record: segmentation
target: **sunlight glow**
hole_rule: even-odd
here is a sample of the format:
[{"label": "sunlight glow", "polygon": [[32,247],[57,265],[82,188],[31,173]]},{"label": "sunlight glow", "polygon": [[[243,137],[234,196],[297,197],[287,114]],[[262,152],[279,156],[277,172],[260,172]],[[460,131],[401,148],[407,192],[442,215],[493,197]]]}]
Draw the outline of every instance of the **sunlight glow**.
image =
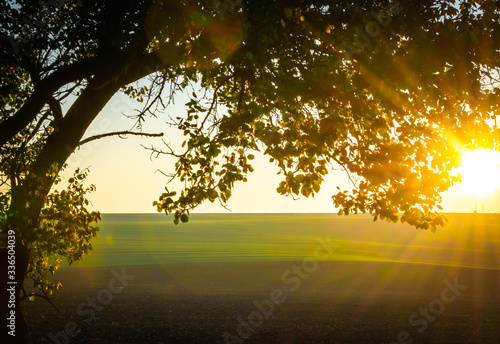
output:
[{"label": "sunlight glow", "polygon": [[461,165],[455,170],[462,175],[462,182],[457,184],[457,188],[465,193],[479,197],[484,197],[489,195],[500,188],[500,152],[487,149],[478,149],[474,150],[469,150],[464,152]]}]

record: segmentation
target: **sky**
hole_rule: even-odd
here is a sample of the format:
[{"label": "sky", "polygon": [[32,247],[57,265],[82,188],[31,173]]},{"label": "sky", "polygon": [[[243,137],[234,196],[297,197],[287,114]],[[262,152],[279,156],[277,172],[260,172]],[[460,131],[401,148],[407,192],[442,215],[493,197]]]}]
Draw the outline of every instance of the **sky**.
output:
[{"label": "sky", "polygon": [[[82,146],[68,159],[68,166],[62,178],[69,178],[77,167],[90,169],[86,184],[95,184],[97,189],[89,198],[94,208],[104,213],[154,213],[157,209],[151,205],[165,189],[167,178],[160,171],[168,173],[173,170],[175,160],[167,156],[151,157],[150,152],[141,146],[163,148],[163,141],[174,144],[182,142],[183,137],[176,128],[171,127],[166,123],[168,114],[174,117],[185,112],[184,105],[188,99],[180,97],[175,105],[170,106],[164,114],[158,114],[156,118],[149,118],[144,125],[144,132],[164,132],[164,138],[145,138],[129,136],[123,139],[115,136],[93,141]],[[226,209],[217,202],[213,204],[207,202],[197,208],[195,212],[272,213],[310,212],[315,213],[336,212],[331,197],[336,191],[337,186],[343,189],[349,189],[348,175],[341,171],[331,171],[327,176],[320,192],[313,198],[302,197],[295,199],[279,195],[275,190],[281,180],[277,166],[268,162],[268,158],[258,154],[252,164],[256,172],[250,174],[246,183],[237,183],[235,189]],[[468,183],[468,188],[456,186],[444,193],[442,206],[444,212],[500,212],[500,184],[494,183],[495,176],[500,176],[500,170],[496,164],[497,170],[492,171],[485,177],[467,176],[479,182],[490,192],[474,192],[478,185]],[[129,130],[135,121],[125,116],[134,114],[141,105],[122,94],[114,96],[89,128],[86,134],[88,136],[114,131]],[[174,191],[175,183],[168,186]]]}]

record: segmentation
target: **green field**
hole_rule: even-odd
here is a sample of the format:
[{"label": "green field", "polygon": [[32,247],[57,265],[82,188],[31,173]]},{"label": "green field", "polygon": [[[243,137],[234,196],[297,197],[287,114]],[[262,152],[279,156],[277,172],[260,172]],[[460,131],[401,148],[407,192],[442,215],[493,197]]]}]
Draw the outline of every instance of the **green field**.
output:
[{"label": "green field", "polygon": [[[369,216],[340,216],[329,214],[194,214],[189,224],[175,226],[165,215],[104,214],[100,233],[94,242],[95,250],[80,266],[96,268],[62,269],[55,276],[64,286],[54,294],[59,311],[47,306],[44,299],[27,304],[27,314],[35,342],[44,343],[48,341],[47,333],[62,331],[70,319],[80,324],[85,323],[77,310],[89,300],[102,297],[116,276],[112,271],[126,272],[130,279],[85,331],[70,343],[229,343],[223,338],[224,333],[236,334],[242,318],[246,320],[263,304],[278,290],[287,300],[273,308],[274,312],[244,343],[400,343],[467,344],[500,342],[498,287],[500,283],[500,216],[493,214],[448,214],[449,224],[436,232],[416,230],[407,225],[373,221]],[[329,261],[315,262],[313,258],[318,249]],[[421,311],[433,308],[431,319]],[[402,334],[412,341],[400,340]]]},{"label": "green field", "polygon": [[367,215],[341,216],[334,214],[194,214],[188,224],[173,225],[171,218],[158,214],[104,214],[98,235],[93,241],[94,250],[78,267],[205,262],[271,261],[294,261],[313,256],[319,242],[329,242],[330,252],[327,260],[352,261],[388,261],[500,269],[500,214],[448,214],[449,224],[435,232],[412,229],[409,225],[387,223],[383,221],[374,222]]}]

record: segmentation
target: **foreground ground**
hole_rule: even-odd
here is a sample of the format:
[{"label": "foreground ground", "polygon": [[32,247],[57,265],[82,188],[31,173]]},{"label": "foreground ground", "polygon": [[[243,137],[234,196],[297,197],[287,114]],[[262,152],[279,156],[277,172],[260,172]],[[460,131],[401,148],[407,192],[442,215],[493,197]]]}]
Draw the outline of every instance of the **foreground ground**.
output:
[{"label": "foreground ground", "polygon": [[25,307],[34,343],[300,343],[500,343],[500,299],[497,288],[500,284],[500,271],[398,263],[364,262],[319,262],[317,266],[311,260],[295,262],[268,262],[182,264],[97,268],[64,269],[58,274],[65,287],[57,293],[54,303],[61,311],[54,309],[43,300],[27,303]]}]

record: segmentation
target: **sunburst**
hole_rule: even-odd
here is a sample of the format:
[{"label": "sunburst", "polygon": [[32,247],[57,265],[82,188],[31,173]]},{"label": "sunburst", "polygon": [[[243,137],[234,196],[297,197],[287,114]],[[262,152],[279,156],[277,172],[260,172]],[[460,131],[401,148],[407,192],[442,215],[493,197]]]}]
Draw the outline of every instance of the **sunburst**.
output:
[{"label": "sunburst", "polygon": [[485,197],[490,195],[497,190],[500,189],[500,152],[488,149],[476,149],[474,150],[468,150],[463,153],[461,165],[455,170],[462,175],[462,182],[456,185],[457,189],[467,194],[478,197]]}]

